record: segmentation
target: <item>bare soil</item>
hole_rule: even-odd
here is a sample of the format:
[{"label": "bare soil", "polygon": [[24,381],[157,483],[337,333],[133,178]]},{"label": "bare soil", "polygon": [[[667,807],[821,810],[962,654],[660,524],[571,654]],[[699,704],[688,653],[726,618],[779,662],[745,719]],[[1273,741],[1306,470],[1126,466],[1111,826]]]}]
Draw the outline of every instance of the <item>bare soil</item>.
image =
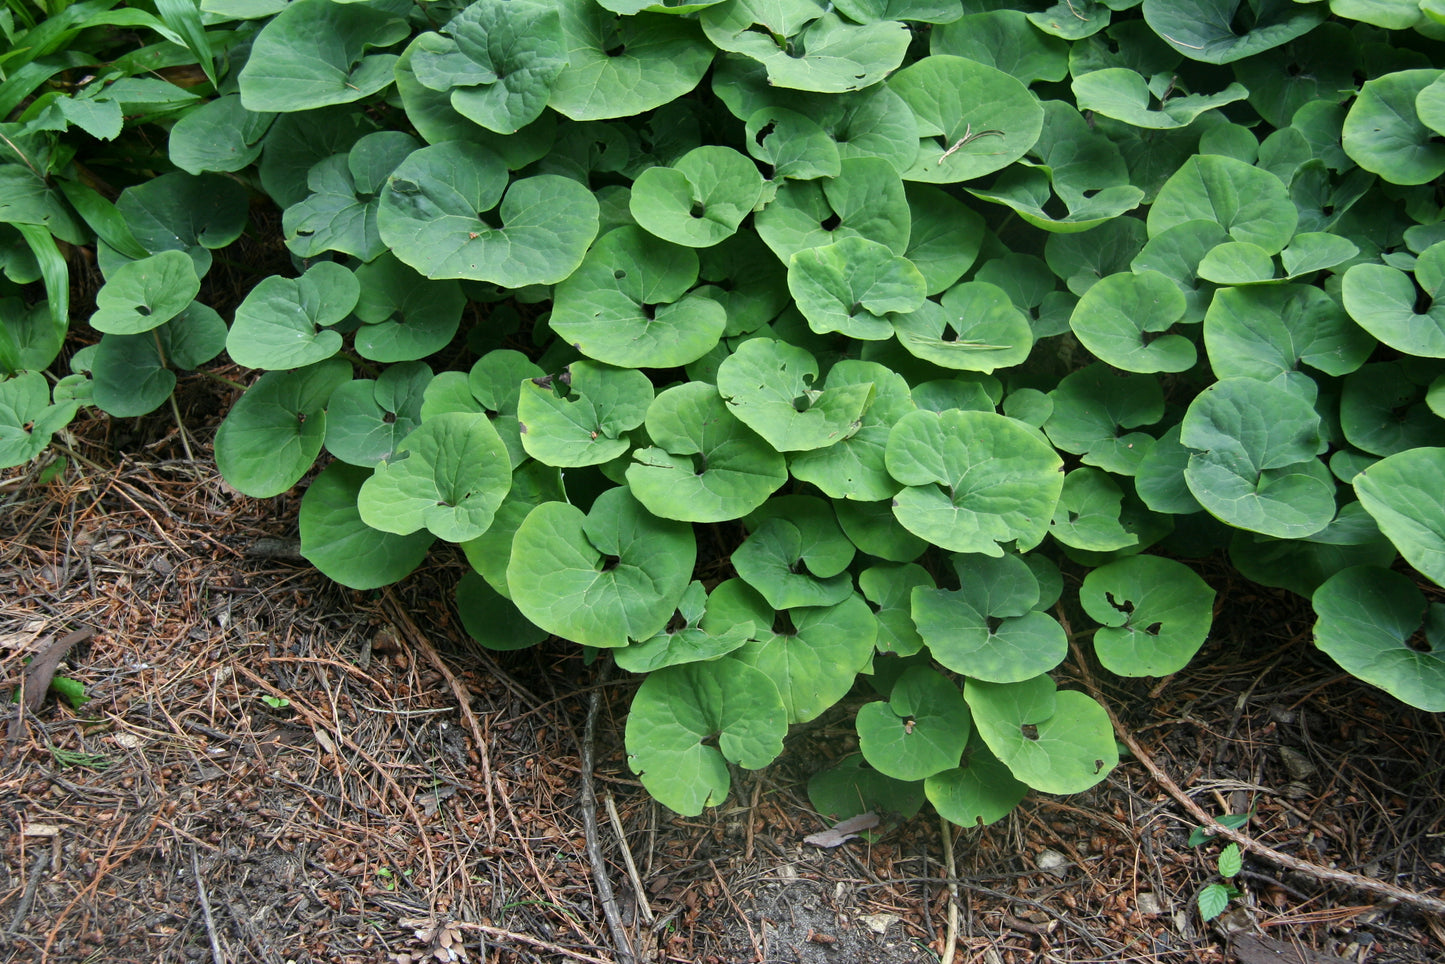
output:
[{"label": "bare soil", "polygon": [[[626,768],[621,733],[634,679],[600,680],[575,647],[559,642],[508,655],[479,652],[456,620],[450,590],[466,562],[444,555],[396,588],[370,593],[338,588],[295,557],[295,494],[260,502],[229,491],[207,460],[206,434],[190,438],[191,462],[173,423],[158,415],[127,428],[102,420],[74,425],[68,467],[50,482],[21,469],[0,476],[0,695],[15,691],[30,659],[80,630],[58,670],[90,697],[79,709],[52,695],[33,714],[7,702],[0,734],[0,962],[242,962],[535,961],[760,962],[1257,962],[1415,964],[1445,960],[1445,928],[1437,917],[1247,855],[1225,926],[1203,925],[1194,905],[1220,847],[1188,845],[1195,819],[1131,757],[1094,790],[1063,799],[1034,796],[1000,824],[948,833],[927,812],[880,836],[824,851],[801,842],[825,825],[808,807],[807,777],[855,747],[849,719],[864,695],[791,736],[784,758],[760,773],[738,772],[732,799],[698,819],[678,819],[650,801]],[[1215,637],[1188,670],[1164,680],[1118,680],[1073,659],[1060,672],[1062,686],[1099,685],[1125,733],[1207,813],[1252,813],[1244,833],[1312,867],[1333,868],[1438,898],[1445,884],[1445,725],[1349,678],[1310,645],[1308,606],[1293,597],[1230,581],[1226,566],[1200,563],[1221,596]],[[585,726],[593,693],[599,710],[593,743],[596,831],[592,836],[620,927],[608,927],[583,823]]]}]

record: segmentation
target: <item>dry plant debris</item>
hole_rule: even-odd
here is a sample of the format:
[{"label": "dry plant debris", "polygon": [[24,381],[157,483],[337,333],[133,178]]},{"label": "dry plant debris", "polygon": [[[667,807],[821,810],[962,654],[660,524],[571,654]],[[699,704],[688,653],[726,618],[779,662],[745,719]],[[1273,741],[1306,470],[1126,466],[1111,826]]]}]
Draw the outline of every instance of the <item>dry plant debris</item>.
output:
[{"label": "dry plant debris", "polygon": [[[14,691],[30,655],[85,627],[56,671],[83,684],[90,701],[78,710],[52,698],[30,711],[11,706],[0,786],[0,961],[13,962],[593,962],[622,961],[590,871],[580,794],[591,669],[564,643],[516,654],[483,654],[470,645],[448,606],[461,557],[422,572],[388,594],[345,591],[275,550],[294,534],[295,497],[256,502],[228,492],[209,465],[180,460],[174,437],[146,450],[101,422],[77,425],[79,461],[47,486],[10,474],[0,488],[0,690]],[[824,851],[803,842],[827,826],[807,808],[807,776],[856,744],[843,709],[792,735],[783,761],[741,779],[729,803],[691,821],[671,816],[647,799],[626,768],[621,746],[627,679],[600,686],[593,766],[599,808],[594,835],[627,937],[640,962],[869,962],[875,964],[952,960],[982,964],[1094,960],[1423,964],[1445,956],[1441,921],[1246,858],[1232,937],[1202,927],[1191,902],[1210,875],[1212,851],[1186,844],[1196,819],[1131,760],[1095,790],[1066,799],[1034,798],[999,826],[962,832],[945,855],[935,822],[920,817],[875,840],[857,839]],[[1445,730],[1439,717],[1415,712],[1335,671],[1308,646],[1308,612],[1285,596],[1229,585],[1208,671],[1152,682],[1079,674],[1065,685],[1097,684],[1130,734],[1189,799],[1211,815],[1252,811],[1247,834],[1279,852],[1430,895],[1445,885]]]}]

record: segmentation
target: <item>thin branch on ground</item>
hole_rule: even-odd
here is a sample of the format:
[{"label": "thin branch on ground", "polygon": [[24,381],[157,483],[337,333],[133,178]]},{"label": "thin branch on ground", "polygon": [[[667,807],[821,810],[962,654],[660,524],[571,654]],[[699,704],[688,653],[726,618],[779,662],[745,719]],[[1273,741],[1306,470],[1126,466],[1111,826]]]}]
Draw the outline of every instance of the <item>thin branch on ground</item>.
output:
[{"label": "thin branch on ground", "polygon": [[597,803],[593,778],[595,732],[605,683],[610,673],[611,663],[605,660],[599,669],[598,680],[589,697],[588,710],[580,749],[582,786],[581,791],[581,813],[584,829],[585,846],[597,892],[598,901],[601,906],[614,942],[616,951],[626,963],[634,960],[631,944],[622,923],[598,837],[596,813]]},{"label": "thin branch on ground", "polygon": [[199,861],[196,850],[193,845],[190,855],[194,881],[201,908],[212,957],[214,964],[226,964],[226,958],[221,949],[216,929],[211,905],[200,870]]}]

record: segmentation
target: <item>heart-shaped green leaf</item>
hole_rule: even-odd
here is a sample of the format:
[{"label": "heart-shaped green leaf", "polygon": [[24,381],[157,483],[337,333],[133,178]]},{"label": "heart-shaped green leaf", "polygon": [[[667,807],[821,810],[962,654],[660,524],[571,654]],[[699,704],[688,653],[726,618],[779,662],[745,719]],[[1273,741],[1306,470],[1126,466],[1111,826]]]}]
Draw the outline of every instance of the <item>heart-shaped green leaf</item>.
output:
[{"label": "heart-shaped green leaf", "polygon": [[641,425],[654,398],[651,381],[640,371],[609,366],[582,359],[570,365],[562,376],[523,381],[517,409],[523,447],[530,456],[552,466],[573,467],[601,464],[624,454],[632,443],[627,433]]},{"label": "heart-shaped green leaf", "polygon": [[703,146],[691,150],[669,167],[652,167],[642,172],[633,183],[629,210],[638,223],[649,232],[665,240],[690,247],[709,247],[734,234],[742,221],[758,203],[763,189],[763,178],[753,161],[731,148],[716,146]]},{"label": "heart-shaped green leaf", "polygon": [[227,341],[228,352],[237,363],[247,367],[274,370],[300,368],[330,357],[340,350],[343,337],[331,328],[349,315],[360,294],[360,285],[354,273],[337,263],[324,261],[314,265],[298,278],[266,277],[254,288],[238,308]]},{"label": "heart-shaped green leaf", "polygon": [[264,373],[233,406],[217,431],[215,446],[217,466],[225,480],[244,494],[265,499],[279,494],[298,482],[319,455],[326,430],[326,403],[335,389],[351,378],[351,365],[343,359],[330,358],[305,368]]},{"label": "heart-shaped green leaf", "polygon": [[186,309],[200,290],[200,280],[190,257],[179,251],[164,252],[119,266],[96,295],[97,310],[90,319],[91,327],[108,334],[127,335],[149,331],[165,323]]},{"label": "heart-shaped green leaf", "polygon": [[873,399],[874,387],[871,383],[846,385],[826,390],[814,388],[819,366],[807,350],[770,338],[755,338],[744,342],[720,364],[717,374],[718,390],[734,414],[780,452],[813,450],[835,444],[858,429],[861,417]]},{"label": "heart-shaped green leaf", "polygon": [[1090,571],[1079,590],[1081,604],[1090,617],[1104,626],[1093,635],[1096,655],[1107,670],[1122,676],[1165,676],[1182,669],[1203,645],[1211,626],[1215,593],[1192,569],[1178,561],[1150,555],[1134,555]]},{"label": "heart-shaped green leaf", "polygon": [[242,102],[248,110],[278,112],[306,111],[328,105],[350,103],[370,96],[392,83],[392,69],[397,58],[390,54],[367,54],[368,49],[388,47],[406,38],[410,30],[404,19],[382,9],[362,3],[334,3],[329,0],[295,0],[260,30],[239,80]]},{"label": "heart-shaped green leaf", "polygon": [[1445,583],[1445,504],[1439,483],[1439,472],[1445,468],[1445,448],[1415,448],[1383,459],[1355,476],[1353,485],[1361,503],[1409,563],[1437,584]]},{"label": "heart-shaped green leaf", "polygon": [[370,262],[387,250],[379,235],[377,213],[380,203],[379,197],[388,177],[400,163],[421,146],[416,139],[402,132],[382,131],[364,136],[353,145],[349,153],[332,155],[316,163],[307,174],[308,197],[286,209],[282,218],[288,249],[301,258],[313,258],[327,251],[338,251]]},{"label": "heart-shaped green leaf", "polygon": [[888,315],[912,312],[924,303],[926,291],[925,278],[910,261],[896,255],[885,245],[856,236],[798,252],[789,260],[788,287],[812,330],[820,334],[835,332],[854,339],[881,340],[894,335]]},{"label": "heart-shaped green leaf", "polygon": [[1145,373],[1185,371],[1194,365],[1197,353],[1193,343],[1183,335],[1167,333],[1171,327],[1182,320],[1187,308],[1186,297],[1168,277],[1153,271],[1119,273],[1100,280],[1081,297],[1070,318],[1070,326],[1083,345],[1101,360],[1126,371]]},{"label": "heart-shaped green leaf", "polygon": [[357,507],[358,495],[371,472],[339,461],[325,468],[308,487],[302,499],[298,520],[302,555],[328,577],[352,589],[373,589],[399,581],[418,568],[436,537],[424,529],[404,536],[372,529],[363,522]]},{"label": "heart-shaped green leaf", "polygon": [[1038,676],[1024,682],[1002,684],[967,680],[964,693],[979,734],[992,752],[1009,768],[1014,777],[1036,790],[1049,793],[1072,793],[1084,790],[1100,782],[1119,761],[1111,723],[1103,707],[1083,693],[1072,691],[1057,692],[1054,682],[1046,676]]},{"label": "heart-shaped green leaf", "polygon": [[908,669],[895,681],[888,700],[868,703],[859,709],[855,723],[863,756],[878,771],[895,779],[907,781],[919,780],[958,766],[970,735],[971,721],[967,705],[956,684],[930,668],[920,666]]}]

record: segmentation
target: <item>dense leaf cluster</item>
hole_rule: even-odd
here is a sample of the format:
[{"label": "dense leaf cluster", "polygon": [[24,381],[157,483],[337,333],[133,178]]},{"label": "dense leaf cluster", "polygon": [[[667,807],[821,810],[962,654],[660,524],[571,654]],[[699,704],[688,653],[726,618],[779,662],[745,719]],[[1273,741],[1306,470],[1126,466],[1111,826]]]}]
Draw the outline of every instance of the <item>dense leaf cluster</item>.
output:
[{"label": "dense leaf cluster", "polygon": [[[1049,677],[1069,651],[1060,600],[1094,619],[1094,653],[1116,674],[1160,677],[1184,667],[1208,636],[1215,593],[1182,559],[1224,547],[1246,577],[1314,597],[1317,643],[1350,672],[1421,708],[1445,710],[1444,612],[1420,587],[1445,581],[1445,197],[1445,4],[1437,0],[834,0],[157,0],[153,5],[87,0],[36,24],[0,14],[10,40],[0,97],[0,464],[32,460],[84,403],[124,417],[164,405],[178,378],[221,354],[260,373],[226,418],[214,443],[221,472],[241,492],[271,497],[309,476],[299,519],[303,554],[339,583],[369,589],[403,578],[441,541],[459,544],[473,568],[457,587],[462,618],[485,645],[515,649],[553,635],[612,652],[620,667],[646,675],[626,725],[630,763],[660,802],[689,815],[726,797],[731,764],[757,769],[777,757],[789,726],[816,719],[866,679],[881,696],[857,712],[859,751],[812,784],[820,811],[935,809],[964,826],[1001,818],[1028,789],[1069,793],[1099,782],[1118,758],[1104,709]],[[276,203],[295,271],[256,283],[228,321],[196,299],[217,250],[239,237],[258,192]],[[60,355],[67,315],[64,246],[89,246],[105,279],[90,326],[102,335],[54,385],[42,372]],[[1066,595],[1061,561],[1088,572]],[[165,155],[133,160],[162,130]],[[49,303],[24,299],[42,279]]]}]

